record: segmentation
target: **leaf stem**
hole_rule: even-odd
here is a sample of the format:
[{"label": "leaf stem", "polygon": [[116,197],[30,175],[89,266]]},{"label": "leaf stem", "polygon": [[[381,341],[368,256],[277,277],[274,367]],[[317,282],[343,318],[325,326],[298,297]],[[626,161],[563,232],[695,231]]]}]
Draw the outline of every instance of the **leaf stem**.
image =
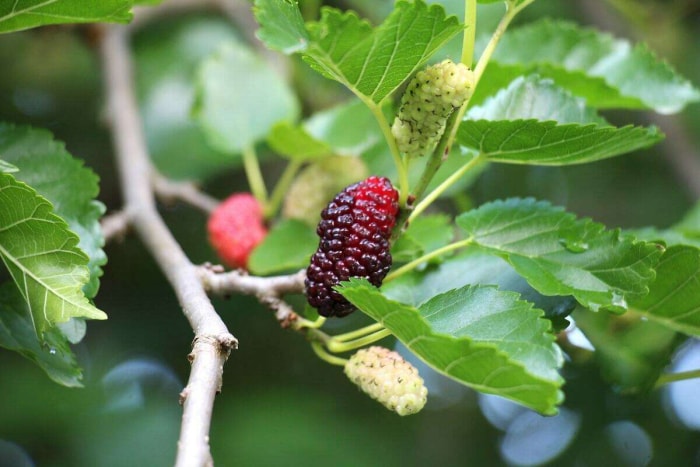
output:
[{"label": "leaf stem", "polygon": [[271,195],[265,210],[265,218],[269,219],[276,214],[289,188],[293,181],[295,176],[304,162],[300,160],[292,160],[286,166]]},{"label": "leaf stem", "polygon": [[378,123],[387,143],[389,147],[397,169],[399,180],[399,205],[402,209],[406,206],[406,202],[408,198],[409,188],[408,168],[406,161],[402,157],[397,145],[389,124],[380,106],[369,100],[363,99],[365,103],[370,109]]},{"label": "leaf stem", "polygon": [[388,329],[382,329],[384,330],[377,331],[371,334],[355,339],[343,342],[337,342],[333,337],[326,343],[326,347],[333,353],[338,353],[350,351],[373,343],[392,334]]},{"label": "leaf stem", "polygon": [[654,387],[657,388],[670,383],[687,380],[691,379],[700,378],[700,369],[695,369],[697,370],[692,370],[683,372],[662,374],[655,383]]},{"label": "leaf stem", "polygon": [[408,218],[409,223],[416,217],[419,215],[447,189],[456,182],[470,170],[480,164],[484,159],[481,154],[475,156],[468,162],[446,179],[428,195],[418,203]]},{"label": "leaf stem", "polygon": [[384,329],[383,325],[379,323],[375,323],[353,331],[342,334],[336,335],[333,339],[339,342],[343,342],[355,339],[372,333]]},{"label": "leaf stem", "polygon": [[465,247],[469,245],[473,242],[473,238],[470,237],[445,246],[424,255],[404,265],[387,275],[384,281],[385,283],[395,279],[411,271],[421,264],[441,255],[457,249]]},{"label": "leaf stem", "polygon": [[329,353],[325,350],[320,342],[311,342],[311,346],[313,350],[319,358],[333,365],[341,366],[345,366],[348,360],[333,355]]},{"label": "leaf stem", "polygon": [[461,62],[468,67],[471,68],[473,61],[475,40],[477,13],[477,0],[465,0],[465,14],[464,18],[465,26],[462,49]]},{"label": "leaf stem", "polygon": [[247,145],[243,150],[242,156],[244,168],[251,191],[254,196],[262,206],[265,206],[265,211],[267,211],[267,192],[260,168],[256,151],[252,145]]}]

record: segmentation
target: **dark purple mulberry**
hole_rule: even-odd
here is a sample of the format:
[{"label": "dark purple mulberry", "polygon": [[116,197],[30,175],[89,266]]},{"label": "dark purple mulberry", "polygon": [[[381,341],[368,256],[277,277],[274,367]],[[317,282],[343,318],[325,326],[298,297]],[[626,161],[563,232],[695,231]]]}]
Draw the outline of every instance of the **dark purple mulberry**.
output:
[{"label": "dark purple mulberry", "polygon": [[345,316],[354,311],[354,307],[341,295],[332,288],[351,277],[360,277],[368,279],[373,285],[379,287],[392,265],[389,241],[398,210],[398,193],[387,178],[372,176],[365,180],[349,186],[337,195],[321,213],[321,220],[316,230],[320,238],[319,245],[310,262],[305,283],[308,302],[317,309],[322,316]]}]

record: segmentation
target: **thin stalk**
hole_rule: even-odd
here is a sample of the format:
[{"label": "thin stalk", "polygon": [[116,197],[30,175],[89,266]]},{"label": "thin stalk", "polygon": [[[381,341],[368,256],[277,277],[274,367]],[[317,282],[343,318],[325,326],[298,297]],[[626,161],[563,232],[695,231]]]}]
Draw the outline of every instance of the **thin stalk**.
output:
[{"label": "thin stalk", "polygon": [[655,388],[658,388],[666,384],[681,381],[698,378],[700,378],[700,369],[699,369],[675,373],[668,373],[661,375],[658,379],[655,384]]},{"label": "thin stalk", "polygon": [[333,355],[327,352],[323,347],[321,343],[317,342],[312,342],[311,347],[318,357],[327,362],[334,365],[341,366],[345,366],[348,360]]},{"label": "thin stalk", "polygon": [[464,19],[465,25],[465,29],[463,39],[461,62],[471,69],[474,53],[476,27],[477,9],[477,0],[465,0],[465,15]]},{"label": "thin stalk", "polygon": [[471,159],[471,160],[447,178],[428,195],[418,203],[408,218],[409,223],[416,217],[418,216],[447,189],[455,183],[470,170],[478,165],[484,160],[481,154],[480,154]]},{"label": "thin stalk", "polygon": [[304,318],[299,317],[294,323],[294,330],[309,329],[320,329],[326,321],[325,317],[320,316],[320,317],[313,321],[308,320]]},{"label": "thin stalk", "polygon": [[269,219],[275,216],[289,188],[293,181],[295,176],[303,164],[303,161],[297,160],[292,160],[285,168],[271,195],[265,210],[265,218]]},{"label": "thin stalk", "polygon": [[360,338],[344,342],[337,342],[332,338],[326,343],[326,347],[333,353],[338,353],[350,351],[373,343],[386,337],[392,334],[387,328],[382,330],[378,331]]},{"label": "thin stalk", "polygon": [[397,278],[411,271],[421,264],[434,258],[451,251],[468,246],[472,243],[473,239],[471,237],[466,239],[447,245],[422,256],[404,265],[388,274],[384,280],[385,283]]},{"label": "thin stalk", "polygon": [[251,144],[243,148],[242,156],[244,168],[252,194],[262,206],[267,206],[267,190],[262,175],[255,149]]},{"label": "thin stalk", "polygon": [[[507,8],[506,12],[502,18],[484,50],[481,55],[474,70],[474,82],[473,87],[476,88],[498,44],[509,25],[519,12],[535,0],[527,0],[516,6],[510,1],[506,2]],[[462,106],[457,113],[457,121],[461,122],[463,119],[469,104],[469,99]],[[448,143],[448,147],[452,145],[456,136],[457,129],[459,125],[455,125],[451,128]]]},{"label": "thin stalk", "polygon": [[343,342],[355,339],[372,333],[384,329],[383,325],[379,323],[374,323],[374,324],[366,326],[357,330],[337,335],[333,337],[334,341]]},{"label": "thin stalk", "polygon": [[378,123],[392,154],[393,159],[397,169],[399,180],[399,189],[400,193],[399,200],[399,206],[404,208],[408,199],[409,187],[408,168],[406,163],[399,150],[389,124],[380,106],[371,101],[364,100],[366,104],[370,109]]}]

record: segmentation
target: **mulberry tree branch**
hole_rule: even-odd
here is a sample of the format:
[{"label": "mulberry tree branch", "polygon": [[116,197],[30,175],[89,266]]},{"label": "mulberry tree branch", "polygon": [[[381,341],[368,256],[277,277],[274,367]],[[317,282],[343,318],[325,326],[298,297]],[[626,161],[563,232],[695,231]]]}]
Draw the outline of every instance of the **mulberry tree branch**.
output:
[{"label": "mulberry tree branch", "polygon": [[211,293],[224,296],[234,293],[253,295],[263,304],[275,311],[276,318],[284,328],[292,326],[298,317],[289,304],[282,299],[285,294],[304,293],[305,269],[293,275],[265,277],[250,276],[240,271],[221,273],[210,267],[205,266],[200,268],[199,272],[201,280],[206,290]]},{"label": "mulberry tree branch", "polygon": [[139,236],[171,284],[195,335],[192,351],[189,356],[192,365],[189,380],[181,395],[183,415],[176,462],[177,466],[204,466],[213,464],[208,441],[214,397],[221,387],[223,366],[231,350],[236,348],[237,342],[214,309],[199,278],[198,269],[188,259],[157,212],[151,180],[152,173],[137,105],[132,77],[132,60],[129,49],[128,31],[125,27],[113,26],[106,29],[100,46],[108,108],[120,181],[125,204],[124,211],[132,228]]}]

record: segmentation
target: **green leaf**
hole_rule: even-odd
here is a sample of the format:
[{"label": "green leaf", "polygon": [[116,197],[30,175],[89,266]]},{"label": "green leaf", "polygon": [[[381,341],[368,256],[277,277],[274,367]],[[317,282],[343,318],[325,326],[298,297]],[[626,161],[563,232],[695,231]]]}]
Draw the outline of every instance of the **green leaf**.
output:
[{"label": "green leaf", "polygon": [[654,267],[661,254],[659,245],[636,241],[631,237],[621,236],[618,230],[606,231],[603,225],[595,223],[588,219],[577,220],[575,216],[545,202],[528,199],[510,199],[488,203],[457,218],[457,223],[473,239],[473,243],[505,259],[539,292],[546,295],[572,295],[583,305],[595,311],[602,309],[618,312],[626,311],[629,299],[647,294],[649,284],[655,277]]},{"label": "green leaf", "polygon": [[[454,237],[454,233],[450,217],[442,214],[437,214],[433,215],[424,215],[417,218],[410,224],[408,228],[399,238],[392,247],[392,257],[395,263],[401,261],[410,261],[449,244]],[[439,258],[435,258],[433,262],[439,261]]]},{"label": "green leaf", "polygon": [[316,113],[303,123],[304,129],[317,140],[326,144],[338,155],[355,156],[362,154],[378,144],[385,145],[383,137],[374,117],[367,107],[358,99],[353,99],[330,109]]},{"label": "green leaf", "polygon": [[[360,19],[353,11],[345,12],[327,7],[323,7],[320,21],[310,23],[303,29],[298,12],[291,12],[291,2],[283,0],[256,0],[256,17],[261,26],[258,36],[270,47],[286,53],[299,52],[312,67],[328,78],[336,80],[364,98],[380,104],[395,90],[435,52],[464,28],[454,16],[447,17],[443,7],[439,5],[428,6],[421,0],[397,2],[394,10],[379,27],[373,28],[367,21]],[[292,18],[290,22],[280,27],[281,17]]]},{"label": "green leaf", "polygon": [[560,123],[574,123],[585,124],[589,123],[606,124],[605,120],[597,114],[595,110],[586,106],[586,102],[558,86],[550,79],[544,79],[537,75],[529,75],[516,78],[505,88],[479,106],[472,107],[467,113],[466,118],[470,120],[489,120],[493,121],[504,120],[534,119],[542,121],[556,121]]},{"label": "green leaf", "polygon": [[66,339],[58,328],[48,329],[44,334],[44,339],[40,340],[37,336],[29,311],[18,290],[10,283],[0,284],[0,346],[12,351],[15,351],[37,364],[54,381],[67,387],[81,387],[82,373]]},{"label": "green leaf", "polygon": [[264,240],[251,254],[248,265],[250,272],[257,275],[265,275],[298,269],[308,266],[310,258],[317,246],[319,241],[313,228],[301,221],[292,219],[288,219],[280,222],[273,227]]},{"label": "green leaf", "polygon": [[8,0],[0,3],[0,33],[22,30],[45,25],[67,23],[110,22],[125,23],[130,21],[132,17],[130,10],[134,0]]},{"label": "green leaf", "polygon": [[416,270],[384,283],[382,293],[392,299],[415,306],[418,306],[434,296],[469,285],[494,285],[500,289],[518,293],[522,299],[532,303],[539,309],[543,310],[546,317],[561,325],[568,324],[563,320],[576,308],[577,302],[570,296],[544,296],[531,287],[525,279],[517,273],[508,262],[477,247],[473,247],[446,259],[442,263],[431,265],[420,271]]},{"label": "green leaf", "polygon": [[560,349],[555,345],[549,322],[542,319],[542,311],[532,308],[531,304],[519,300],[516,293],[500,291],[494,287],[465,287],[438,295],[417,308],[388,299],[365,280],[352,279],[338,288],[343,296],[365,313],[385,326],[408,348],[436,370],[480,391],[505,397],[545,414],[555,414],[563,396],[560,390],[563,380],[557,372],[563,361]]},{"label": "green leaf", "polygon": [[0,173],[14,173],[18,171],[19,169],[15,166],[5,161],[1,160],[0,161]]},{"label": "green leaf", "polygon": [[576,324],[595,348],[594,358],[601,370],[603,378],[624,393],[636,393],[650,389],[669,362],[677,341],[675,332],[652,321],[642,319],[638,315],[629,313],[619,316],[602,313],[593,313],[587,310],[582,309],[573,314]]},{"label": "green leaf", "polygon": [[155,23],[146,28],[134,37],[135,74],[139,103],[150,156],[160,172],[173,179],[201,180],[240,164],[240,158],[215,150],[208,144],[203,131],[192,117],[191,110],[195,94],[195,77],[197,68],[202,61],[216,51],[224,41],[238,40],[234,27],[222,18],[187,18]]},{"label": "green leaf", "polygon": [[54,213],[66,221],[71,231],[78,235],[80,242],[78,246],[89,258],[90,281],[83,287],[87,298],[93,298],[97,294],[102,267],[108,261],[102,248],[104,241],[99,221],[105,210],[104,204],[94,200],[99,192],[98,177],[90,169],[83,166],[83,162],[72,157],[66,150],[63,143],[55,141],[49,131],[24,127],[17,127],[0,123],[0,152],[5,160],[22,169],[13,176],[31,187],[40,195],[50,201],[54,208]]},{"label": "green leaf", "polygon": [[301,126],[297,126],[287,122],[279,122],[273,126],[267,137],[267,143],[275,152],[292,160],[306,161],[323,157],[329,155],[332,151],[330,147],[314,138]]},{"label": "green leaf", "polygon": [[[494,74],[501,75],[500,79],[535,72],[553,79],[560,85],[585,98],[590,106],[602,108],[618,107],[631,108],[650,108],[662,113],[676,113],[688,104],[700,100],[700,93],[691,83],[681,76],[667,63],[659,59],[644,45],[632,46],[628,41],[616,39],[609,35],[593,29],[582,28],[572,23],[560,21],[544,20],[506,32],[492,58],[495,65]],[[482,81],[488,88],[490,74],[488,70]]]},{"label": "green leaf", "polygon": [[695,206],[691,209],[679,223],[673,227],[676,230],[700,239],[700,202],[697,202]]},{"label": "green leaf", "polygon": [[671,329],[693,336],[700,336],[700,248],[682,245],[668,247],[656,267],[656,280],[649,285],[649,292],[646,296],[632,300],[630,303],[633,309],[649,319],[659,323]]},{"label": "green leaf", "polygon": [[531,75],[526,77],[518,77],[504,89],[485,101],[481,106],[473,107],[459,127],[457,139],[462,146],[478,151],[492,161],[510,163],[546,165],[561,165],[585,163],[612,157],[647,147],[661,140],[663,136],[656,127],[647,128],[630,126],[616,128],[609,125],[581,100],[556,85],[553,81]]},{"label": "green leaf", "polygon": [[219,48],[217,52],[203,62],[199,69],[196,100],[193,109],[194,115],[204,130],[210,144],[216,149],[231,154],[237,154],[265,137],[275,123],[283,120],[294,121],[299,113],[299,105],[295,96],[286,84],[264,61],[242,45],[230,42]]},{"label": "green leaf", "polygon": [[255,35],[270,48],[286,54],[291,54],[305,50],[308,46],[309,38],[297,1],[291,0],[255,0],[254,13],[257,20],[261,26]]},{"label": "green leaf", "polygon": [[63,322],[75,317],[82,317],[94,319],[106,319],[106,315],[89,303],[81,288],[90,280],[87,257],[77,246],[80,239],[68,229],[64,221],[53,213],[51,204],[24,183],[16,181],[12,175],[0,173],[0,256],[28,305],[35,330],[39,336],[56,323]]},{"label": "green leaf", "polygon": [[650,146],[664,138],[655,126],[649,128],[630,126],[618,128],[593,124],[582,125],[573,123],[561,125],[553,121],[543,122],[535,120],[491,121],[479,120],[477,121],[463,121],[458,130],[457,140],[460,145],[477,151],[493,162],[555,166],[588,163],[620,155]]}]

